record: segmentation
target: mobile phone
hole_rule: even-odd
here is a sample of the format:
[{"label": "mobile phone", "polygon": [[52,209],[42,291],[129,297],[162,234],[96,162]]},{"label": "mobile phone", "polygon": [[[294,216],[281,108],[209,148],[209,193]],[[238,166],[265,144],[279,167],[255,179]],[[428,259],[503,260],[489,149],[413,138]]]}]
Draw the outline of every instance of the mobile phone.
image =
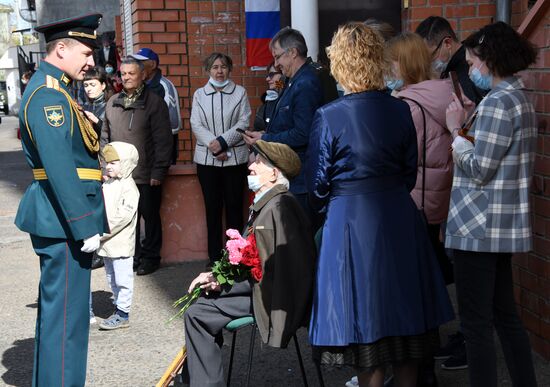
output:
[{"label": "mobile phone", "polygon": [[457,73],[455,71],[451,71],[450,70],[449,75],[452,81],[454,92],[455,94],[458,98],[462,107],[464,107],[461,90],[458,79]]},{"label": "mobile phone", "polygon": [[245,134],[245,130],[244,130],[240,128],[236,128],[236,131],[242,134]]}]

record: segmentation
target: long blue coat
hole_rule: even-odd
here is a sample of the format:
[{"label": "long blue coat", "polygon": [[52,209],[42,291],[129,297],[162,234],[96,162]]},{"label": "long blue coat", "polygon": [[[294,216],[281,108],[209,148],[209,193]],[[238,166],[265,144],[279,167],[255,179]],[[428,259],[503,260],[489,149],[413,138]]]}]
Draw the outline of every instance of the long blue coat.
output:
[{"label": "long blue coat", "polygon": [[314,118],[307,157],[306,173],[309,193],[315,205],[326,209],[327,213],[319,259],[310,328],[310,340],[313,345],[332,346],[344,346],[352,343],[367,344],[384,337],[422,334],[453,318],[453,313],[445,286],[422,219],[409,193],[416,181],[417,161],[416,134],[408,104],[382,92],[371,91],[348,95],[319,109]]}]

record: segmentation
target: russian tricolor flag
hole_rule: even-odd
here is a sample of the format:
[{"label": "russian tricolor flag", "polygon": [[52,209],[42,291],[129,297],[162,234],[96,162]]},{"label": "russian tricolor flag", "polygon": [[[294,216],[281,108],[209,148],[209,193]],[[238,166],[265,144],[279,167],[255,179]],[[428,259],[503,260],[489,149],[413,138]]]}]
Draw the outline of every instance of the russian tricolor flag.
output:
[{"label": "russian tricolor flag", "polygon": [[260,66],[267,66],[273,59],[269,47],[269,43],[271,39],[280,29],[280,0],[245,0],[246,30],[246,50],[247,54],[246,63],[247,67]]}]

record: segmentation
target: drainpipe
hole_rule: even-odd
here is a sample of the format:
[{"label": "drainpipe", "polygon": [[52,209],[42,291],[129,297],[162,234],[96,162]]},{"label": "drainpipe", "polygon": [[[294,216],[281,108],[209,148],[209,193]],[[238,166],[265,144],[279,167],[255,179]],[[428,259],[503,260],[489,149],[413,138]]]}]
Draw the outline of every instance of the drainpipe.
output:
[{"label": "drainpipe", "polygon": [[497,0],[496,3],[496,21],[502,21],[508,24],[510,24],[511,18],[511,0]]},{"label": "drainpipe", "polygon": [[291,18],[292,28],[299,30],[304,36],[308,49],[308,55],[315,61],[317,61],[319,48],[319,38],[318,15],[318,0],[291,0]]}]

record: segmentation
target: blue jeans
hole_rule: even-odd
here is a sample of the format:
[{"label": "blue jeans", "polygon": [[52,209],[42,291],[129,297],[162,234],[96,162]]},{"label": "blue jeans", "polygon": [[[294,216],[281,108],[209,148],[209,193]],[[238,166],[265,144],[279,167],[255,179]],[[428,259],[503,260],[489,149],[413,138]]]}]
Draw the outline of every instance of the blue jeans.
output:
[{"label": "blue jeans", "polygon": [[495,328],[501,342],[507,366],[514,386],[530,387],[536,386],[536,382],[529,340],[521,320],[518,315],[514,299],[510,253],[491,253],[454,250],[454,270],[459,312],[463,333],[465,337],[471,387],[497,387],[497,378],[496,355],[493,333]]}]

